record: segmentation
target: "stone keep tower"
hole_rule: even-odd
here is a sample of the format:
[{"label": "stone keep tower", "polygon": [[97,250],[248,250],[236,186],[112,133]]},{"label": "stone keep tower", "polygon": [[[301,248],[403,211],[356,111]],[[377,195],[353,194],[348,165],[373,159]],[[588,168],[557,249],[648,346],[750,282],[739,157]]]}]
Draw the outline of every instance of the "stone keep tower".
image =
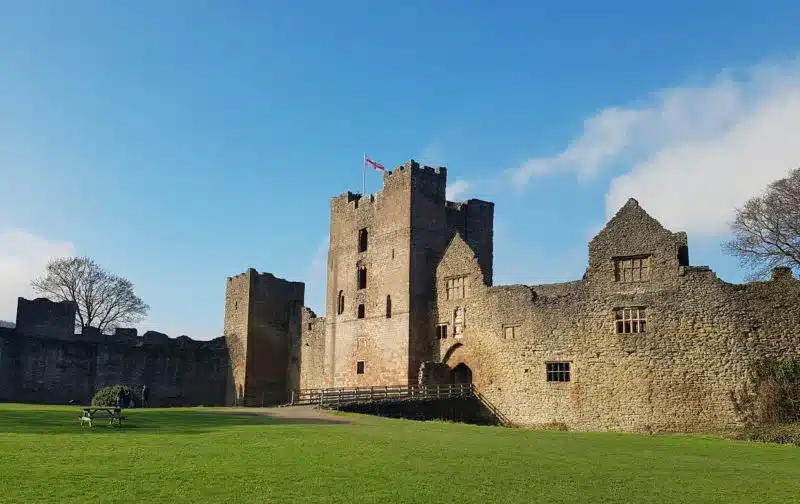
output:
[{"label": "stone keep tower", "polygon": [[383,191],[367,196],[348,192],[331,200],[331,209],[326,306],[326,322],[324,383],[327,387],[364,386],[415,383],[421,362],[435,359],[435,322],[432,315],[434,303],[436,265],[455,233],[459,233],[476,253],[487,284],[492,285],[492,262],[493,204],[478,200],[456,203],[446,202],[446,168],[421,167],[413,160],[383,175]]},{"label": "stone keep tower", "polygon": [[227,279],[224,332],[229,350],[231,375],[226,390],[226,405],[251,405],[256,406],[284,403],[288,401],[290,389],[297,388],[297,373],[292,373],[292,366],[297,364],[290,362],[290,347],[301,338],[302,310],[304,299],[304,283],[285,281],[268,273],[259,274],[255,269],[250,268],[246,272]]}]

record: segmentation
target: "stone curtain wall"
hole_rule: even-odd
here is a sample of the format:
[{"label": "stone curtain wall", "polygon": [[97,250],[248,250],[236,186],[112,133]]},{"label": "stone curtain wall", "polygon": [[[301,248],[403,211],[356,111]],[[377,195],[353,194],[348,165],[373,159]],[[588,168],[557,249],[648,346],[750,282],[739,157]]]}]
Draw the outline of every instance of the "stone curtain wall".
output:
[{"label": "stone curtain wall", "polygon": [[0,400],[5,401],[63,404],[73,401],[79,404],[88,404],[96,391],[107,385],[128,384],[138,395],[143,384],[147,384],[151,391],[152,406],[203,405],[223,405],[229,372],[225,342],[221,337],[205,343],[184,337],[164,340],[160,343],[147,343],[144,337],[135,337],[133,343],[121,343],[112,335],[101,337],[102,341],[82,339],[82,335],[74,335],[71,340],[31,336],[16,330],[0,329]]},{"label": "stone curtain wall", "polygon": [[[520,425],[562,423],[579,430],[686,431],[736,424],[739,420],[730,394],[748,387],[749,362],[767,355],[800,354],[800,282],[779,273],[776,280],[736,286],[719,280],[709,268],[685,266],[686,234],[666,231],[631,200],[590,245],[590,261],[585,280],[556,285],[487,287],[471,248],[456,236],[438,267],[436,319],[449,324],[448,339],[438,340],[439,356],[451,369],[462,362],[471,368],[473,382],[509,420]],[[612,258],[639,254],[652,254],[651,281],[632,284],[616,283]],[[613,309],[626,307],[645,307],[647,330],[638,334],[617,334]],[[446,300],[445,279],[456,275],[469,275],[470,288],[467,300]],[[569,362],[570,382],[546,382],[547,362]],[[454,310],[460,306],[464,311],[463,337],[454,338],[452,328]]]}]

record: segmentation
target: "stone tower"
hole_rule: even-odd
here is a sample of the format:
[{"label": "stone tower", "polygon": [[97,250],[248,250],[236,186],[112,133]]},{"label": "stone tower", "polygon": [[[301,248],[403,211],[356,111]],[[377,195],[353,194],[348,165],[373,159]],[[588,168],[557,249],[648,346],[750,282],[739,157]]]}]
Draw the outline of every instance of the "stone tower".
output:
[{"label": "stone tower", "polygon": [[296,373],[291,372],[294,364],[290,362],[290,349],[301,336],[302,310],[304,298],[304,284],[300,282],[290,282],[266,273],[259,274],[255,269],[250,268],[246,272],[227,279],[224,332],[229,350],[231,375],[226,390],[226,404],[255,405],[283,403],[287,401],[290,389],[297,388]]},{"label": "stone tower", "polygon": [[413,160],[383,175],[383,190],[368,196],[348,192],[332,199],[326,304],[325,383],[328,387],[384,385],[415,382],[421,363],[436,357],[435,322],[433,316],[436,266],[445,249],[455,233],[459,233],[475,252],[487,283],[491,286],[492,260],[493,204],[478,200],[456,203],[446,202],[446,168],[421,167]]}]

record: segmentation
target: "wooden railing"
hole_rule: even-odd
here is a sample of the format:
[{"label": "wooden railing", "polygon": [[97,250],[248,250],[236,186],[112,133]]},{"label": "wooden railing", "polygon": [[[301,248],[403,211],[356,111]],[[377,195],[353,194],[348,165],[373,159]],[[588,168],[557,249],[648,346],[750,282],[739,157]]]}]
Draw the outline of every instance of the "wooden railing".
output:
[{"label": "wooden railing", "polygon": [[403,385],[341,388],[306,389],[291,392],[289,405],[314,405],[324,407],[335,407],[339,405],[350,403],[360,403],[389,400],[414,399],[444,399],[458,397],[473,397],[479,400],[483,405],[497,420],[501,425],[510,426],[511,422],[472,384],[462,384]]},{"label": "wooden railing", "polygon": [[289,405],[306,405],[310,404],[322,406],[330,406],[345,403],[412,398],[419,399],[440,399],[456,397],[468,397],[473,395],[473,386],[469,384],[443,384],[439,385],[405,385],[319,389],[307,389],[296,391],[292,391]]}]

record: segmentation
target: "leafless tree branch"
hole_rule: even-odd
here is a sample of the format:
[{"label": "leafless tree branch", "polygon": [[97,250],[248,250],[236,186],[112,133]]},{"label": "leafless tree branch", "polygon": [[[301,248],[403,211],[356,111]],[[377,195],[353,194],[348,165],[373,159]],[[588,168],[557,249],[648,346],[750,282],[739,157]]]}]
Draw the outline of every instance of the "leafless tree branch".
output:
[{"label": "leafless tree branch", "polygon": [[31,285],[38,294],[54,301],[71,301],[77,304],[76,325],[82,331],[88,327],[94,327],[105,333],[125,324],[134,324],[146,316],[149,308],[134,292],[134,286],[130,281],[105,271],[91,259],[86,257],[56,258],[48,263],[45,275],[34,280]]},{"label": "leafless tree branch", "polygon": [[768,276],[771,269],[781,266],[789,267],[796,271],[800,268],[800,169],[794,169],[787,177],[771,183],[764,193],[749,200],[740,208],[736,208],[736,215],[731,227],[733,238],[723,245],[723,250],[738,259],[743,267],[750,270],[749,279],[762,279]]}]

